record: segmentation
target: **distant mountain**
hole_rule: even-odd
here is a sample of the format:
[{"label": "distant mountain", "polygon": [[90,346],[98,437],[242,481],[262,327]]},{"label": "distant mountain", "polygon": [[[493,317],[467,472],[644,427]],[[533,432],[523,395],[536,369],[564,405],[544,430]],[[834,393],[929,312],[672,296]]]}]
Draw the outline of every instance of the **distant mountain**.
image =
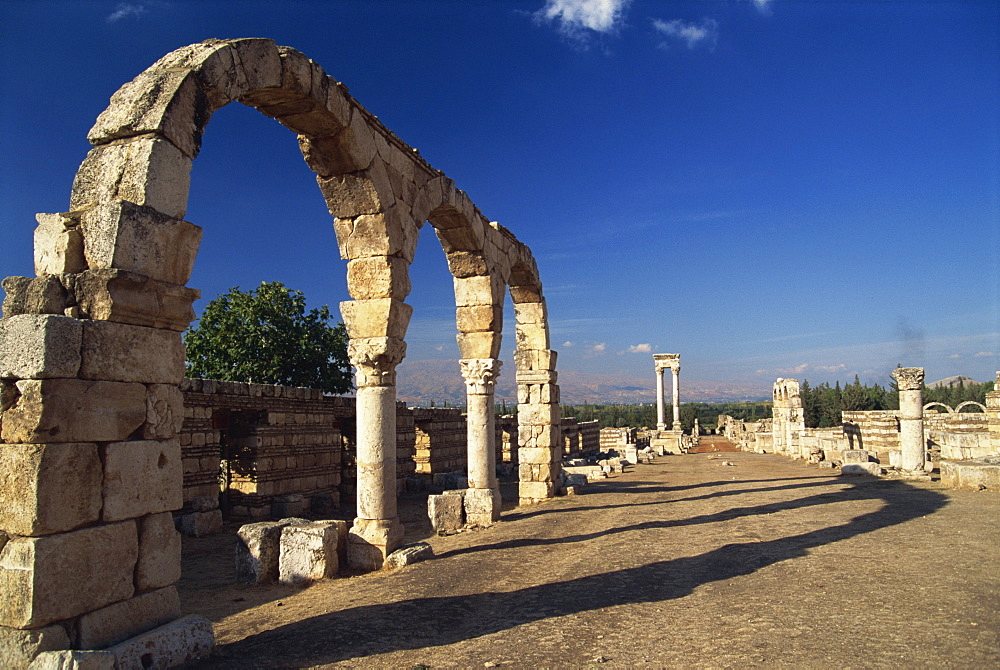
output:
[{"label": "distant mountain", "polygon": [[947,387],[952,385],[956,385],[961,381],[965,386],[971,383],[976,384],[982,383],[971,378],[960,375],[949,377],[927,384],[928,388],[934,388]]},{"label": "distant mountain", "polygon": [[[588,373],[570,370],[559,370],[559,378],[562,404],[651,404],[656,402],[655,375],[651,373],[648,379],[619,374]],[[397,369],[397,397],[412,405],[426,406],[433,402],[439,406],[446,401],[452,404],[465,404],[465,386],[456,360],[436,360],[404,361]],[[680,379],[680,402],[725,402],[749,400],[770,400],[771,391],[757,385],[744,383],[708,382],[685,379],[683,374]],[[504,366],[497,383],[496,400],[516,401],[515,371]],[[668,386],[667,399],[669,404],[670,390]]]}]

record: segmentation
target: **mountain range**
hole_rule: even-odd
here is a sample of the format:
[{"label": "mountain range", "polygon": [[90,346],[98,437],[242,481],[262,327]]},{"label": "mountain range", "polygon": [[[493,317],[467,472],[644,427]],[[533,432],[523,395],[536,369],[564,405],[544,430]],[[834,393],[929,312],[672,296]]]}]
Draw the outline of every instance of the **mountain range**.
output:
[{"label": "mountain range", "polygon": [[[651,404],[656,402],[656,376],[651,372],[648,378],[617,374],[590,373],[571,370],[560,370],[558,378],[562,404]],[[454,405],[463,405],[466,399],[465,385],[456,360],[433,359],[429,360],[407,360],[397,368],[397,398],[415,406],[429,406],[432,401],[439,406],[447,402]],[[726,402],[752,400],[771,400],[770,390],[751,383],[725,382],[709,382],[685,379],[682,374],[680,381],[680,402]],[[516,401],[516,385],[513,371],[504,367],[495,387],[497,400]],[[668,405],[670,401],[669,385],[666,391]]]}]

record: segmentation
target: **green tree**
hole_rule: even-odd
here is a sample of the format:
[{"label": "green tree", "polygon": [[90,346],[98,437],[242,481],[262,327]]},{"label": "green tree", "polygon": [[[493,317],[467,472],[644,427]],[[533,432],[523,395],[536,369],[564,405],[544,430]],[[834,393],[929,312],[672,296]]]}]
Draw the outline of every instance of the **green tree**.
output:
[{"label": "green tree", "polygon": [[221,380],[308,387],[338,394],[353,389],[347,350],[348,337],[343,322],[331,327],[331,310],[326,306],[306,312],[305,296],[300,292],[289,289],[279,282],[264,282],[255,290],[244,292],[237,287],[211,301],[205,308],[197,324],[184,334],[187,351],[187,372],[189,376]]}]

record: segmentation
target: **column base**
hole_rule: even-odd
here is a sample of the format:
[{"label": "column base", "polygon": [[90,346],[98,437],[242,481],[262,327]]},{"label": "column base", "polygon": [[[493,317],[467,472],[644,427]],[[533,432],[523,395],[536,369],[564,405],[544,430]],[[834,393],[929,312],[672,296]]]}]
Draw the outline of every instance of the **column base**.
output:
[{"label": "column base", "polygon": [[667,425],[664,423],[657,423],[657,429],[658,431],[662,431],[667,430]]},{"label": "column base", "polygon": [[353,525],[348,533],[347,560],[348,566],[352,571],[369,572],[381,569],[387,556],[403,544],[404,529],[398,518],[373,520],[369,519],[355,518]]},{"label": "column base", "polygon": [[466,490],[464,498],[465,518],[466,526],[488,527],[500,520],[501,504],[501,497],[499,489],[481,489],[471,488]]},{"label": "column base", "polygon": [[910,481],[924,481],[928,482],[933,480],[930,474],[923,470],[905,470],[901,469],[896,471],[892,471],[895,478]]},{"label": "column base", "polygon": [[682,431],[682,425],[680,421],[674,421],[672,425],[672,430],[675,431]]}]

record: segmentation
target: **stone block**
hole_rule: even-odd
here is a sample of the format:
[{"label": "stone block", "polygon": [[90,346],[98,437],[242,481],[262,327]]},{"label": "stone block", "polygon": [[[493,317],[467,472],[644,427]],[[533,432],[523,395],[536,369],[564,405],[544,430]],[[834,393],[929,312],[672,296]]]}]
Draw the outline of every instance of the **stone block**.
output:
[{"label": "stone block", "polygon": [[356,518],[348,533],[348,564],[350,569],[358,571],[372,571],[381,569],[387,556],[402,545],[404,530],[398,519],[389,519],[373,520]]},{"label": "stone block", "polygon": [[62,651],[47,651],[38,655],[28,668],[31,670],[116,670],[114,654],[106,651],[64,650]]},{"label": "stone block", "polygon": [[980,459],[961,461],[952,461],[942,460],[940,464],[941,484],[951,488],[962,488],[976,490],[985,489],[995,491],[1000,491],[1000,457],[994,456]]},{"label": "stone block", "polygon": [[137,520],[138,536],[138,557],[134,575],[135,587],[137,591],[145,591],[169,586],[179,580],[181,575],[181,537],[175,528],[172,515],[168,512],[144,516]]},{"label": "stone block", "polygon": [[60,624],[33,630],[25,630],[0,626],[0,667],[10,670],[24,670],[40,653],[67,649],[70,645],[70,640],[65,629]]},{"label": "stone block", "polygon": [[84,649],[101,649],[118,643],[162,625],[180,616],[180,600],[176,589],[172,586],[140,594],[134,597],[85,614],[77,620],[77,647]]},{"label": "stone block", "polygon": [[145,327],[105,321],[88,320],[84,322],[80,377],[85,379],[178,385],[184,376],[185,349],[180,333],[171,330]]},{"label": "stone block", "polygon": [[456,531],[465,526],[463,495],[444,494],[428,496],[428,514],[433,530],[439,534],[443,534]]},{"label": "stone block", "polygon": [[868,475],[877,476],[881,474],[882,470],[879,464],[872,462],[860,462],[856,463],[846,463],[841,466],[841,475]]},{"label": "stone block", "polygon": [[180,530],[182,534],[191,537],[203,537],[216,534],[222,531],[223,525],[223,519],[221,510],[216,509],[203,512],[193,512],[180,516]]},{"label": "stone block", "polygon": [[423,542],[419,542],[414,544],[399,548],[390,554],[385,561],[385,568],[392,570],[426,560],[434,557],[433,548],[428,544]]},{"label": "stone block", "polygon": [[53,444],[0,444],[0,529],[9,534],[25,536],[38,536],[64,532],[99,520],[101,507],[102,468],[96,444],[91,443],[57,443]]},{"label": "stone block", "polygon": [[545,324],[515,322],[515,338],[517,349],[525,349],[542,350],[549,349],[550,343],[548,329]]},{"label": "stone block", "polygon": [[77,377],[81,362],[80,352],[83,332],[83,322],[69,317],[46,314],[22,314],[0,319],[0,377],[24,379],[65,378]]},{"label": "stone block", "polygon": [[339,568],[338,545],[339,536],[337,523],[329,521],[320,521],[302,525],[289,525],[282,529],[280,540],[279,565],[279,583],[297,585],[336,576]]},{"label": "stone block", "polygon": [[42,380],[22,380],[15,383],[19,394],[14,404],[3,413],[2,439],[9,443],[96,442],[124,440],[142,426],[146,417],[146,388],[143,384],[71,379],[46,379]]},{"label": "stone block", "polygon": [[81,216],[85,256],[90,269],[119,269],[144,275],[152,279],[182,285],[188,281],[201,239],[202,229],[194,224],[168,216],[152,208],[138,205],[122,200],[96,205]]},{"label": "stone block", "polygon": [[475,276],[486,276],[490,273],[486,261],[482,254],[476,252],[462,251],[456,251],[447,255],[449,269],[454,277],[459,278],[467,278]]},{"label": "stone block", "polygon": [[37,628],[95,610],[133,595],[133,574],[138,554],[138,543],[135,522],[127,521],[37,538],[17,537],[7,542],[0,554],[0,625],[22,628]]},{"label": "stone block", "polygon": [[194,615],[189,615],[169,623],[120,643],[105,650],[114,655],[116,668],[141,668],[145,670],[162,670],[178,667],[209,655],[214,647],[215,642],[211,623],[207,619]]},{"label": "stone block", "polygon": [[538,350],[525,349],[514,351],[514,358],[516,369],[520,371],[548,371],[556,369],[557,352],[550,350]]},{"label": "stone block", "polygon": [[[525,302],[513,304],[517,323],[526,324],[546,324],[548,316],[547,313],[546,304],[543,300],[542,302]],[[540,368],[543,369],[554,369],[552,368]]]},{"label": "stone block", "polygon": [[403,340],[412,312],[412,307],[397,299],[388,298],[357,301],[344,301],[339,306],[350,338],[365,338],[388,337]]},{"label": "stone block", "polygon": [[184,418],[184,403],[183,394],[177,386],[170,384],[152,384],[147,386],[146,405],[146,421],[143,427],[143,438],[148,439],[165,439],[177,437],[183,424]]},{"label": "stone block", "polygon": [[349,293],[354,300],[364,300],[384,298],[393,298],[401,301],[411,292],[411,283],[409,278],[408,267],[404,259],[398,257],[376,256],[352,260],[348,264],[348,277],[347,281]]},{"label": "stone block", "polygon": [[282,521],[266,521],[248,524],[241,527],[238,532],[240,542],[236,545],[235,562],[237,583],[258,584],[277,581],[279,574],[280,540],[283,529],[292,522],[283,519]]},{"label": "stone block", "polygon": [[102,516],[105,521],[114,521],[180,509],[183,505],[183,477],[180,445],[178,439],[117,442],[100,446],[104,465],[103,504]]},{"label": "stone block", "polygon": [[288,494],[276,497],[271,506],[271,513],[272,517],[282,518],[298,516],[304,513],[307,508],[307,502],[301,494]]},{"label": "stone block", "polygon": [[503,314],[502,308],[489,305],[462,306],[456,309],[456,321],[458,330],[463,333],[476,332],[498,332],[502,328]]},{"label": "stone block", "polygon": [[479,332],[463,333],[459,332],[456,336],[460,353],[460,358],[498,358],[502,341],[499,333],[489,332]]},{"label": "stone block", "polygon": [[75,296],[81,310],[91,319],[158,328],[165,328],[179,332],[186,330],[195,316],[192,305],[200,296],[200,291],[171,283],[157,281],[140,274],[114,269],[89,270],[74,277]]},{"label": "stone block", "polygon": [[2,307],[4,316],[8,317],[21,314],[50,314],[63,315],[67,306],[68,292],[58,275],[44,275],[40,277],[6,277],[0,282],[6,294]]},{"label": "stone block", "polygon": [[553,482],[528,482],[520,481],[518,487],[518,492],[519,498],[523,501],[531,501],[545,499],[554,497],[555,490]]},{"label": "stone block", "polygon": [[867,463],[871,461],[872,452],[866,450],[844,450],[841,457],[842,463]]},{"label": "stone block", "polygon": [[498,285],[497,280],[489,275],[475,276],[464,278],[453,278],[456,307],[460,307],[480,305],[495,305],[503,295],[502,286]]},{"label": "stone block", "polygon": [[469,526],[487,527],[500,520],[501,504],[501,497],[498,489],[468,489],[464,496],[465,522]]},{"label": "stone block", "polygon": [[35,216],[38,224],[34,232],[34,268],[36,276],[49,274],[53,275],[82,272],[86,269],[82,234],[78,227],[79,219],[69,213],[50,214],[40,213]]},{"label": "stone block", "polygon": [[93,204],[122,200],[152,208],[170,217],[183,218],[187,206],[192,160],[171,143],[154,135],[142,135],[125,141],[95,147],[88,154],[75,175],[70,202],[70,210],[81,210]]}]

